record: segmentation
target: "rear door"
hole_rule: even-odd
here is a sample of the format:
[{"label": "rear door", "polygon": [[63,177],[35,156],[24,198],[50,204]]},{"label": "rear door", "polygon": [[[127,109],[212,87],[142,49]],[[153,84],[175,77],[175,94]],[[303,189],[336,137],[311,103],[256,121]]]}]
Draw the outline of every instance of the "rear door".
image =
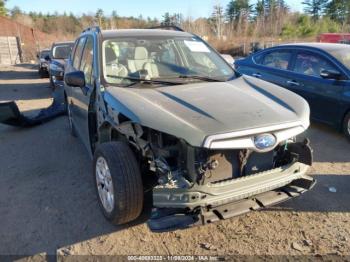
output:
[{"label": "rear door", "polygon": [[293,72],[291,72],[285,84],[288,89],[304,97],[309,103],[311,110],[311,117],[315,120],[331,124],[334,124],[339,117],[340,111],[340,97],[344,88],[344,81],[328,79],[324,79],[320,76],[321,70],[331,70],[339,72],[342,72],[335,64],[326,57],[320,53],[306,50],[300,50],[296,52],[295,58],[295,62],[293,66]]}]

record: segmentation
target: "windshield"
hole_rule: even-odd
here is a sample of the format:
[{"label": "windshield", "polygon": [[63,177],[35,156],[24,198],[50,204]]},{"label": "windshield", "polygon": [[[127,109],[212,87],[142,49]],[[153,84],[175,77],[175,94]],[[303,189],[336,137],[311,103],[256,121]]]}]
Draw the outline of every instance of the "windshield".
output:
[{"label": "windshield", "polygon": [[50,51],[42,51],[40,54],[40,58],[45,59],[46,56],[50,56]]},{"label": "windshield", "polygon": [[182,81],[208,81],[213,80],[226,81],[235,75],[233,68],[228,65],[221,56],[220,56],[205,43],[197,37],[165,37],[153,36],[138,38],[134,37],[105,40],[103,44],[103,68],[105,80],[109,83],[116,84],[123,84],[128,85],[136,79],[157,80],[182,79]]},{"label": "windshield", "polygon": [[72,45],[66,44],[68,45],[62,45],[54,46],[53,48],[52,55],[53,53],[53,58],[58,59],[66,59],[68,58],[70,54],[72,49]]},{"label": "windshield", "polygon": [[350,70],[350,46],[344,45],[344,47],[337,49],[333,50],[329,50],[328,52],[343,64]]}]

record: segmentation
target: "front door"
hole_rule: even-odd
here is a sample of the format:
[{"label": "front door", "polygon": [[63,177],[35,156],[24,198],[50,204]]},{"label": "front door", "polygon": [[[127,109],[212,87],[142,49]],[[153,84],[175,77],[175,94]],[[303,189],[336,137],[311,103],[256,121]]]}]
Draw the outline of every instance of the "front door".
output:
[{"label": "front door", "polygon": [[72,105],[72,117],[74,121],[75,126],[85,145],[88,148],[89,152],[91,148],[90,143],[88,119],[89,106],[91,95],[93,92],[94,87],[93,74],[93,61],[94,51],[93,46],[94,40],[92,36],[88,36],[85,42],[84,47],[81,54],[81,60],[79,64],[74,65],[75,69],[84,72],[85,78],[85,85],[83,88],[75,87],[71,87]]},{"label": "front door", "polygon": [[309,51],[298,51],[296,55],[293,71],[290,75],[286,82],[286,87],[304,97],[309,103],[311,111],[311,117],[315,120],[331,124],[334,124],[340,113],[340,97],[343,91],[344,85],[343,81],[328,79],[324,79],[320,76],[321,70],[331,70],[340,72],[336,65],[335,65],[325,57],[319,54]]}]

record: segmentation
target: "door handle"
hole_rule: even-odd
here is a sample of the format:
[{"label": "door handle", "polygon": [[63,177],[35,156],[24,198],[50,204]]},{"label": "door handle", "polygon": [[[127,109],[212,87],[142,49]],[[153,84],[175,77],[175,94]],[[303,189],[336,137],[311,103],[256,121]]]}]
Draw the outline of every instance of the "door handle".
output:
[{"label": "door handle", "polygon": [[290,80],[286,82],[288,83],[287,84],[291,86],[300,86],[300,82],[299,84],[298,82],[294,80]]},{"label": "door handle", "polygon": [[259,73],[253,73],[252,75],[257,78],[261,78],[263,76]]}]

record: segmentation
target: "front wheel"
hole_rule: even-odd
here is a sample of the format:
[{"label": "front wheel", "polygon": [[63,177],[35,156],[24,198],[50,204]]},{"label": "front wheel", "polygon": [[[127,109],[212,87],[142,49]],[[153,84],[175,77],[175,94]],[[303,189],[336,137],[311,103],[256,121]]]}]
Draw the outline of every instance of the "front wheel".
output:
[{"label": "front wheel", "polygon": [[348,112],[344,119],[343,124],[343,131],[346,137],[350,140],[350,112]]},{"label": "front wheel", "polygon": [[93,175],[99,203],[103,213],[106,218],[115,225],[119,225],[127,223],[137,219],[142,213],[144,198],[143,185],[139,166],[134,154],[127,144],[120,142],[108,142],[100,145],[96,150],[94,156],[94,168]]}]

